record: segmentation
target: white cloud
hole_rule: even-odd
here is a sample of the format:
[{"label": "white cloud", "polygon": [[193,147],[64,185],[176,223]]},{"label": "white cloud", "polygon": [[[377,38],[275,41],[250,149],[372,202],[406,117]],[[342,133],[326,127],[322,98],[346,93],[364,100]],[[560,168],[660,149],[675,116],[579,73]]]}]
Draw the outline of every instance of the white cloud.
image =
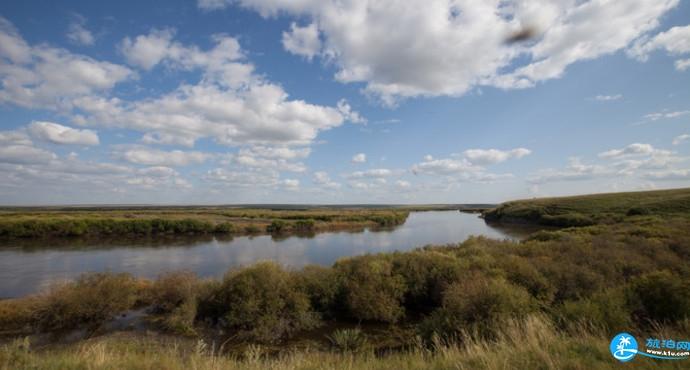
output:
[{"label": "white cloud", "polygon": [[334,189],[340,189],[342,184],[332,181],[328,173],[322,171],[318,171],[313,174],[312,182],[317,185],[319,185],[325,188]]},{"label": "white cloud", "polygon": [[531,150],[524,148],[517,148],[509,151],[505,151],[494,149],[490,149],[486,150],[482,149],[472,149],[464,151],[463,154],[472,164],[483,165],[496,164],[514,158],[518,159],[530,154]]},{"label": "white cloud", "polygon": [[88,129],[76,129],[51,122],[39,121],[34,121],[28,125],[28,132],[35,138],[57,144],[61,144],[84,145],[91,146],[99,144],[99,138],[96,132]]},{"label": "white cloud", "polygon": [[364,153],[358,153],[353,156],[351,160],[352,163],[365,163],[366,161],[366,154]]},{"label": "white cloud", "polygon": [[690,110],[687,110],[683,111],[666,111],[651,113],[644,116],[645,119],[651,121],[657,121],[663,119],[670,119],[679,117],[690,114]]},{"label": "white cloud", "polygon": [[67,38],[72,42],[79,45],[93,45],[95,41],[95,37],[85,26],[86,22],[86,18],[80,15],[75,14],[72,21],[69,26],[67,34]]},{"label": "white cloud", "polygon": [[655,152],[655,150],[652,145],[648,144],[634,143],[620,149],[613,149],[597,154],[601,158],[614,158],[632,155],[640,155],[651,154]]},{"label": "white cloud", "polygon": [[11,145],[18,145],[31,146],[34,145],[26,133],[21,131],[0,131],[0,145],[4,146]]},{"label": "white cloud", "polygon": [[674,27],[664,32],[659,33],[653,37],[643,37],[637,40],[634,44],[628,51],[628,55],[642,61],[646,61],[650,53],[656,50],[662,49],[671,55],[678,55],[685,54],[690,52],[690,25],[681,27],[680,26]]},{"label": "white cloud", "polygon": [[176,167],[202,163],[211,158],[209,154],[196,151],[182,151],[178,150],[168,151],[157,150],[145,148],[137,148],[124,151],[117,156],[130,163],[153,166],[169,166]]},{"label": "white cloud", "polygon": [[337,104],[337,107],[340,113],[349,121],[353,123],[361,123],[366,124],[367,122],[366,118],[362,117],[357,111],[352,110],[351,106],[347,102],[345,99],[340,99]]},{"label": "white cloud", "polygon": [[684,71],[689,68],[690,68],[690,59],[683,59],[675,61],[674,65],[677,70],[680,71]]},{"label": "white cloud", "polygon": [[622,99],[622,94],[616,94],[614,95],[598,95],[594,97],[595,100],[604,102],[609,101],[614,101]]},{"label": "white cloud", "polygon": [[71,53],[63,49],[55,48],[42,44],[35,46],[28,45],[9,21],[0,16],[0,104],[12,104],[27,108],[70,108],[73,99],[83,96],[92,96],[111,89],[118,83],[131,78],[134,74],[128,68],[108,62],[98,61],[88,57]]},{"label": "white cloud", "polygon": [[350,174],[345,175],[344,177],[349,179],[376,178],[382,178],[390,176],[394,174],[393,170],[382,168],[378,168],[376,169],[372,169],[364,171],[356,171]]},{"label": "white cloud", "polygon": [[537,174],[528,179],[528,181],[534,184],[542,184],[551,182],[570,181],[576,181],[589,180],[598,177],[611,175],[611,171],[607,170],[604,166],[591,164],[583,164],[579,157],[569,158],[569,165],[563,170],[548,169],[539,171]]},{"label": "white cloud", "polygon": [[300,27],[295,23],[293,22],[290,27],[290,31],[283,32],[282,37],[282,43],[284,48],[291,53],[294,54],[303,56],[310,60],[321,51],[321,42],[319,36],[319,32],[316,24],[312,23],[304,27]]},{"label": "white cloud", "polygon": [[690,139],[690,134],[683,134],[674,138],[672,144],[675,145],[679,145]]},{"label": "white cloud", "polygon": [[[75,105],[83,114],[77,119],[80,125],[95,124],[126,128],[144,132],[144,143],[181,143],[188,146],[200,138],[209,137],[223,145],[275,145],[280,146],[309,145],[320,132],[340,125],[347,120],[356,120],[355,112],[349,112],[347,116],[338,108],[310,104],[302,100],[290,100],[287,93],[280,86],[267,81],[263,77],[253,73],[254,66],[241,60],[243,56],[236,39],[226,36],[214,36],[215,46],[209,50],[203,51],[194,46],[188,47],[172,40],[172,31],[154,31],[147,35],[123,41],[123,51],[136,64],[145,68],[151,68],[159,63],[165,63],[174,68],[181,68],[186,70],[199,69],[203,71],[201,82],[195,85],[182,84],[174,91],[159,97],[135,102],[126,102],[115,98],[109,99],[86,97],[75,100]],[[135,52],[149,44],[156,45],[149,54],[142,56]]]},{"label": "white cloud", "polygon": [[259,172],[247,171],[234,171],[221,168],[217,168],[207,172],[204,179],[210,182],[232,187],[256,187],[275,186],[279,184],[279,174],[274,171]]},{"label": "white cloud", "polygon": [[403,180],[397,180],[395,183],[397,187],[404,189],[407,189],[411,187],[411,183],[407,181]]},{"label": "white cloud", "polygon": [[[593,59],[626,48],[632,41],[657,27],[660,17],[678,4],[678,0],[582,1],[555,1],[544,0],[525,2],[515,1],[381,0],[306,0],[296,1],[274,0],[199,0],[198,5],[205,10],[219,9],[236,3],[255,10],[265,17],[286,14],[306,20],[317,27],[316,34],[322,36],[321,58],[337,65],[336,79],[344,83],[365,82],[365,92],[378,97],[387,104],[395,104],[399,98],[418,96],[458,96],[477,86],[495,86],[503,88],[522,88],[532,86],[539,81],[560,77],[569,65],[578,61]],[[526,29],[535,30],[535,37],[527,42],[507,44],[506,39]]]},{"label": "white cloud", "polygon": [[686,169],[676,169],[674,170],[670,170],[651,172],[645,175],[644,174],[644,178],[651,180],[662,180],[660,181],[669,180],[667,181],[674,180],[686,180],[690,179],[690,170]]},{"label": "white cloud", "polygon": [[56,158],[55,154],[45,150],[27,145],[10,145],[4,146],[4,145],[0,147],[0,163],[27,164],[47,163]]},{"label": "white cloud", "polygon": [[299,188],[300,182],[299,180],[295,179],[284,179],[286,180],[282,180],[281,183],[283,186],[289,190],[296,190]]}]

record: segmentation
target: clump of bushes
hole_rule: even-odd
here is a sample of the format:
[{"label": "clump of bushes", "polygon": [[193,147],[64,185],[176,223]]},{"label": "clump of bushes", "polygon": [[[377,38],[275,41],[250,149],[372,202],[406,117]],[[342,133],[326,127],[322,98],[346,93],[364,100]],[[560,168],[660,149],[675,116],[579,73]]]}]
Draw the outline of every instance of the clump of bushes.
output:
[{"label": "clump of bushes", "polygon": [[192,335],[195,333],[194,326],[194,322],[197,315],[198,298],[203,287],[195,274],[190,272],[176,272],[162,275],[155,281],[149,290],[150,294],[150,311],[154,314],[160,316],[160,322],[165,329],[182,334]]},{"label": "clump of bushes", "polygon": [[444,294],[442,306],[431,314],[420,326],[421,335],[427,339],[431,339],[435,336],[451,340],[469,332],[485,337],[492,337],[508,319],[517,318],[523,318],[529,313],[535,310],[535,304],[527,291],[500,278],[490,278],[482,276],[474,276],[459,282],[454,283],[448,287]]},{"label": "clump of bushes", "polygon": [[394,273],[393,264],[385,258],[374,256],[365,256],[338,261],[334,266],[342,282],[343,296],[343,303],[349,315],[358,320],[378,321],[392,323],[397,321],[403,317],[405,313],[402,304],[405,291],[405,283],[403,277]]},{"label": "clump of bushes", "polygon": [[316,228],[315,221],[310,219],[305,219],[307,220],[299,220],[294,223],[292,227],[293,231],[301,233],[307,233],[314,232]]},{"label": "clump of bushes", "polygon": [[287,222],[280,220],[274,220],[267,226],[266,230],[268,233],[277,234],[283,233],[288,231],[288,226]]},{"label": "clump of bushes", "polygon": [[205,308],[206,312],[214,312],[220,315],[220,321],[221,325],[231,330],[240,337],[263,342],[273,342],[288,336],[296,331],[315,327],[318,323],[318,317],[311,309],[308,296],[297,287],[296,281],[293,275],[276,264],[271,262],[262,262],[247,268],[230,272],[213,293],[200,304],[212,304],[211,310]]},{"label": "clump of bushes", "polygon": [[59,287],[36,299],[31,319],[33,325],[44,331],[61,330],[70,329],[85,325],[89,326],[101,324],[115,315],[130,309],[136,303],[140,287],[139,283],[129,274],[94,273],[83,275],[75,281]]},{"label": "clump of bushes", "polygon": [[690,316],[690,291],[687,286],[687,279],[683,279],[676,275],[668,271],[655,271],[638,277],[632,281],[629,293],[629,298],[634,314],[640,322],[644,320],[664,323],[681,321]]}]

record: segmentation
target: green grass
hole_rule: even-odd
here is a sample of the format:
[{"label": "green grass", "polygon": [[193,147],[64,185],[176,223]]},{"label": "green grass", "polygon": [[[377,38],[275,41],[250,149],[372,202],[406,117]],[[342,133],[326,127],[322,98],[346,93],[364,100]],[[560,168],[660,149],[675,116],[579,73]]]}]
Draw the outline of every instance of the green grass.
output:
[{"label": "green grass", "polygon": [[624,222],[629,217],[644,215],[670,216],[677,215],[686,216],[690,215],[690,189],[675,189],[669,190],[616,193],[550,198],[544,198],[506,202],[493,209],[483,212],[487,221],[535,223],[546,225],[561,226],[585,226],[600,223],[607,223]]}]

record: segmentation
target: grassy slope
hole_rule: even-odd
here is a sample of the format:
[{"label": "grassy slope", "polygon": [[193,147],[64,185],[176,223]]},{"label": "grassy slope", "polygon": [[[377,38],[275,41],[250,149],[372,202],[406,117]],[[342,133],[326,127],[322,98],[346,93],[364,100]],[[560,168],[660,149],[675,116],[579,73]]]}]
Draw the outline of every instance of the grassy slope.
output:
[{"label": "grassy slope", "polygon": [[485,218],[489,221],[506,222],[518,222],[535,223],[558,226],[582,226],[600,223],[621,222],[628,216],[650,214],[662,216],[685,215],[690,214],[690,188],[683,189],[637,192],[613,193],[566,197],[546,198],[512,201],[504,203],[495,208],[484,213]]}]

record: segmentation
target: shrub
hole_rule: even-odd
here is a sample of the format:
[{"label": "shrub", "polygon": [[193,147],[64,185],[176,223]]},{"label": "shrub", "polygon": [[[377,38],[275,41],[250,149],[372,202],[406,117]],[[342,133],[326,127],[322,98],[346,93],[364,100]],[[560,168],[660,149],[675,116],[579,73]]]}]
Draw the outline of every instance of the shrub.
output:
[{"label": "shrub", "polygon": [[423,321],[420,326],[421,333],[424,338],[431,339],[435,334],[445,339],[452,339],[462,334],[464,330],[476,332],[478,335],[490,337],[495,335],[502,324],[511,318],[522,318],[534,309],[534,304],[526,290],[518,286],[513,285],[502,279],[491,279],[478,275],[450,285],[444,294],[442,307],[432,313],[432,315]]},{"label": "shrub", "polygon": [[129,274],[94,273],[82,275],[74,282],[65,285],[40,298],[33,315],[32,322],[39,328],[43,330],[58,330],[75,328],[84,325],[97,325],[109,319],[115,315],[131,308],[137,300],[138,287],[136,280]]},{"label": "shrub", "polygon": [[622,289],[618,289],[612,288],[595,294],[589,298],[573,301],[566,301],[558,310],[557,319],[564,328],[576,328],[581,324],[591,325],[598,328],[602,329],[606,332],[617,332],[625,330],[629,330],[632,322],[625,295]]},{"label": "shrub", "polygon": [[387,322],[397,322],[404,314],[402,303],[405,292],[405,285],[403,277],[393,273],[393,264],[382,257],[372,256],[364,256],[344,260],[337,262],[334,267],[338,272],[340,278],[343,283],[343,304],[347,309],[350,316],[360,320],[369,320]]},{"label": "shrub", "polygon": [[230,223],[224,222],[226,223],[220,223],[216,225],[215,224],[214,231],[215,233],[224,234],[231,234],[236,232],[234,225]]},{"label": "shrub", "polygon": [[338,309],[336,300],[341,292],[341,285],[337,275],[334,269],[315,265],[310,265],[305,267],[300,271],[296,273],[296,279],[299,289],[304,292],[308,296],[312,306],[315,310],[329,316],[333,316]]},{"label": "shrub", "polygon": [[314,220],[308,219],[306,220],[299,220],[295,222],[293,226],[293,230],[296,232],[306,233],[307,232],[313,232],[315,229],[315,224]]},{"label": "shrub", "polygon": [[215,298],[207,301],[219,304],[223,308],[222,321],[229,329],[236,330],[240,337],[267,342],[271,342],[290,335],[296,331],[313,327],[318,323],[317,317],[311,310],[307,295],[297,289],[293,276],[276,264],[271,262],[263,262],[244,269],[233,271],[228,274],[220,286]]},{"label": "shrub", "polygon": [[287,224],[285,221],[279,220],[273,220],[270,225],[268,225],[266,229],[268,233],[273,233],[277,234],[282,233],[287,231]]},{"label": "shrub", "polygon": [[151,309],[152,313],[161,315],[162,319],[160,321],[164,328],[182,334],[194,334],[193,324],[197,313],[197,300],[201,284],[195,274],[190,272],[178,272],[165,274],[158,278],[150,289],[151,295]]},{"label": "shrub", "polygon": [[393,273],[402,277],[405,284],[404,306],[409,310],[416,311],[427,311],[441,305],[442,293],[448,285],[460,279],[467,269],[467,264],[452,255],[442,253],[434,251],[416,251],[408,253],[397,253],[392,256]]},{"label": "shrub", "polygon": [[687,288],[686,284],[687,280],[682,278],[667,271],[656,271],[639,277],[633,281],[629,293],[629,299],[630,303],[634,309],[634,314],[641,319],[651,320],[659,322],[676,322],[690,316],[690,292]]}]

